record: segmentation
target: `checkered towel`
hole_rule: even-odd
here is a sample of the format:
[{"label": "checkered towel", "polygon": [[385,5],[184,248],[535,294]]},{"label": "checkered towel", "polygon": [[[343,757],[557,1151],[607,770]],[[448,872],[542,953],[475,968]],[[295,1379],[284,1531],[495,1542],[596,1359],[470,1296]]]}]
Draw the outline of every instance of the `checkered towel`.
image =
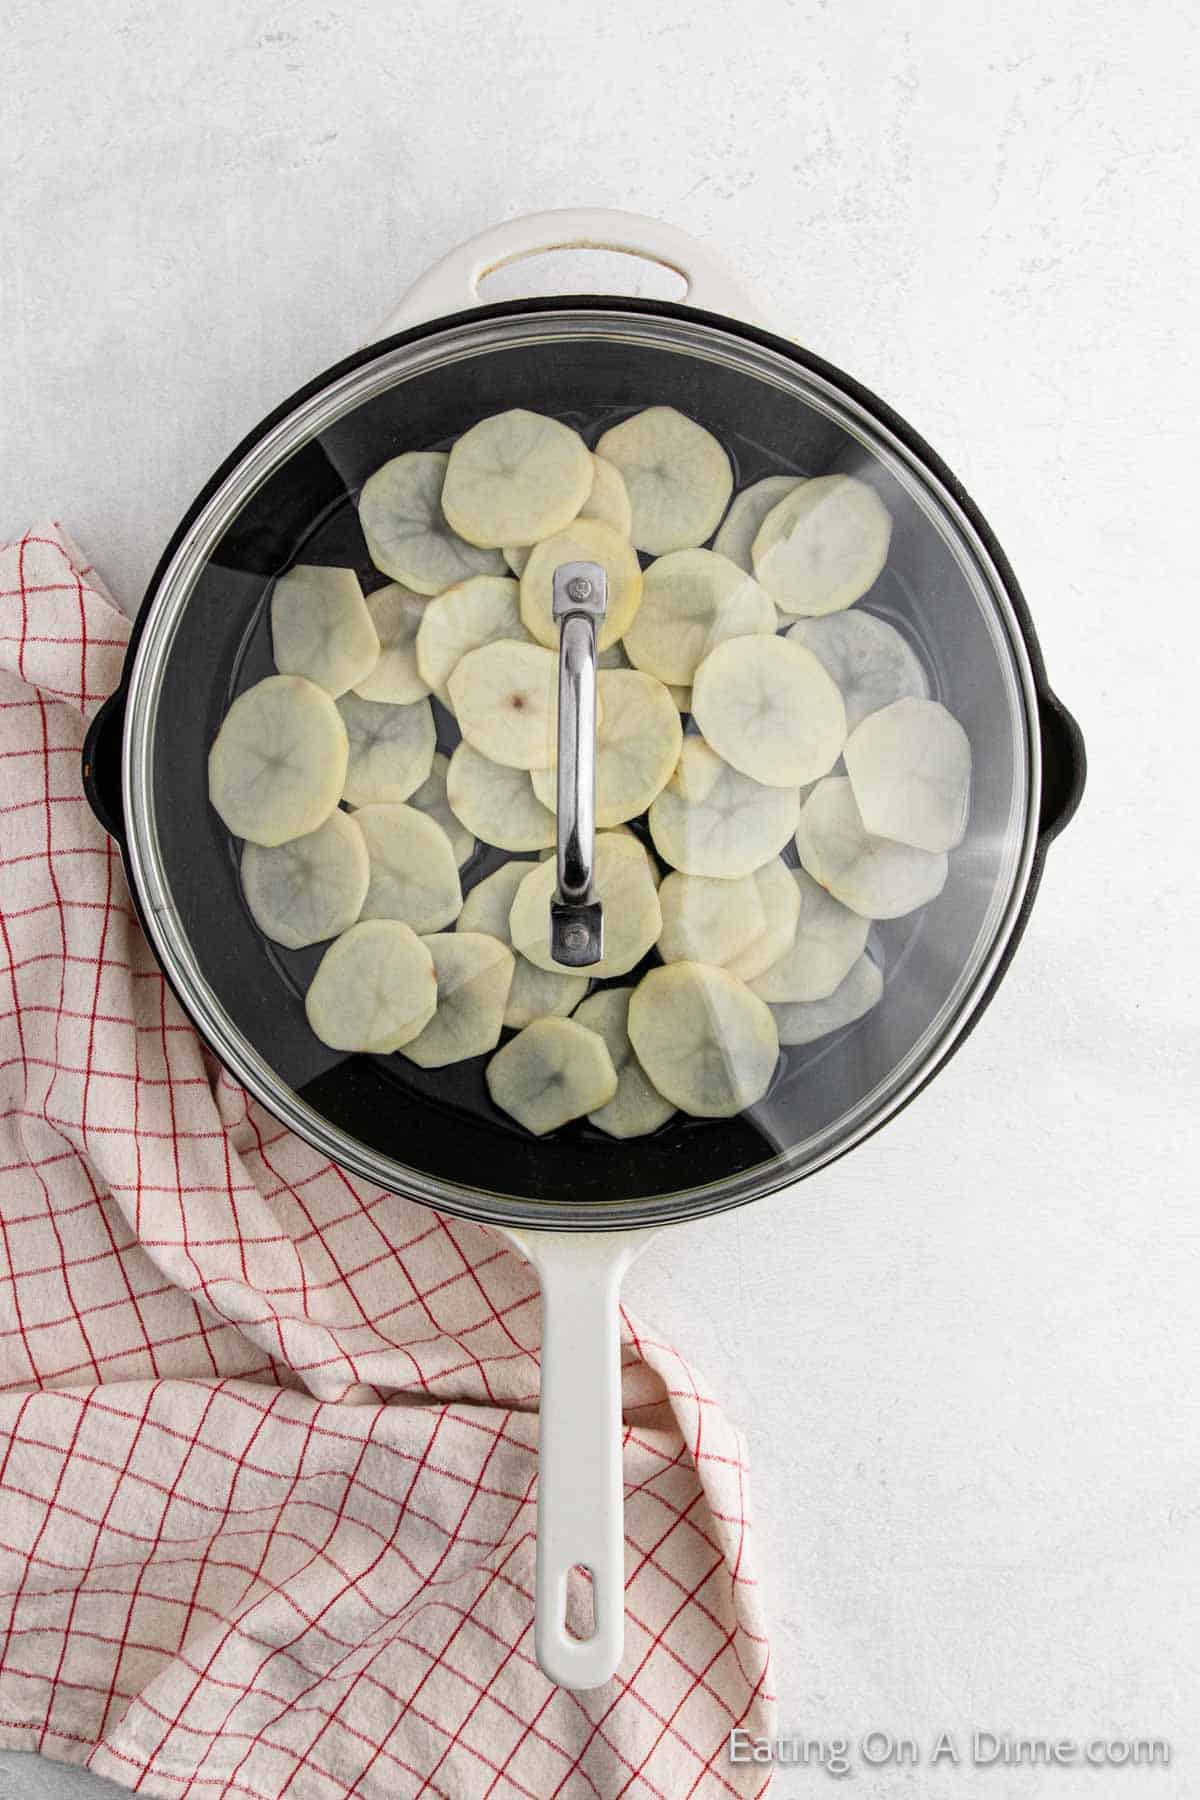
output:
[{"label": "checkered towel", "polygon": [[683,1360],[632,1319],[624,1320],[627,1654],[609,1688],[575,1695],[545,1681],[531,1650],[539,1307],[533,1272],[489,1233],[355,1181],[279,1126],[219,1069],[169,995],[131,911],[119,857],[82,799],[79,764],[85,718],[118,681],[128,624],[61,532],[49,526],[0,551],[0,1743],[88,1766],[139,1793],[188,1800],[226,1794],[305,1800],[743,1796],[764,1792],[763,1770],[727,1761],[729,1729],[772,1730],[767,1649],[750,1574],[743,1443]]}]

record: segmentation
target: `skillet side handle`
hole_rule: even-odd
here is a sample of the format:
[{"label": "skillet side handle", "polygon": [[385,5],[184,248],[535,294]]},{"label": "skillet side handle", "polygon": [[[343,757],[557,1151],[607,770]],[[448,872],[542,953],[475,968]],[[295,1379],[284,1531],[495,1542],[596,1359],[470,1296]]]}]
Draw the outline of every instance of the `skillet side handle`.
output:
[{"label": "skillet side handle", "polygon": [[93,812],[105,831],[123,846],[125,841],[125,828],[122,795],[122,751],[126,696],[126,690],[122,686],[104,702],[93,717],[86,734],[82,754],[82,778],[84,793]]},{"label": "skillet side handle", "polygon": [[[541,1385],[539,1415],[535,1648],[539,1665],[551,1681],[564,1688],[580,1690],[602,1687],[614,1677],[622,1658],[624,1639],[623,1428],[621,1410],[619,1295],[623,1274],[654,1232],[572,1233],[507,1231],[507,1235],[536,1268],[542,1292]],[[566,1623],[568,1576],[578,1564],[591,1575],[592,1635],[578,1639]]]},{"label": "skillet side handle", "polygon": [[1042,778],[1038,845],[1043,848],[1050,844],[1069,823],[1079,806],[1086,782],[1087,762],[1083,735],[1075,718],[1051,690],[1045,687],[1040,694],[1039,720],[1042,754]]}]

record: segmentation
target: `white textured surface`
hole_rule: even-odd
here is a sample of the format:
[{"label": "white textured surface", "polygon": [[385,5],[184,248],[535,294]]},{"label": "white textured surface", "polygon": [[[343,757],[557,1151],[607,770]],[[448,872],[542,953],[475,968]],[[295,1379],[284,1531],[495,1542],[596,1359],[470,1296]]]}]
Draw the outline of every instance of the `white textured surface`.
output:
[{"label": "white textured surface", "polygon": [[[293,388],[368,334],[410,279],[452,243],[504,215],[582,200],[655,212],[719,245],[802,339],[882,392],[933,441],[979,499],[1016,565],[1036,615],[1051,674],[1088,732],[1092,783],[1081,815],[1053,854],[1020,958],[981,1028],[932,1088],[888,1130],[805,1188],[653,1248],[629,1282],[630,1301],[695,1356],[751,1438],[761,1565],[774,1622],[782,1722],[812,1732],[993,1728],[1061,1735],[1161,1733],[1176,1745],[1170,1772],[855,1771],[861,1795],[1194,1796],[1200,1789],[1200,1572],[1196,899],[1195,298],[1194,24],[1176,4],[1061,0],[799,4],[498,7],[465,0],[334,6],[315,0],[217,0],[184,8],[21,0],[9,12],[3,241],[3,532],[56,509],[119,591],[135,597],[181,509],[238,436]],[[99,1791],[0,1757],[0,1795]],[[825,1777],[782,1775],[780,1793],[824,1791]]]}]

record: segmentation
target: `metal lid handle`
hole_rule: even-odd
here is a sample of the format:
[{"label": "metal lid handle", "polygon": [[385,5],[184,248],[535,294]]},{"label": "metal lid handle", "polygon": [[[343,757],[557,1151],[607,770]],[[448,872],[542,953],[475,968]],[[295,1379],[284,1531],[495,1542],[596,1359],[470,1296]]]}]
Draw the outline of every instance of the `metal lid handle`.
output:
[{"label": "metal lid handle", "polygon": [[553,579],[552,616],[560,626],[557,791],[557,892],[551,904],[551,954],[556,961],[572,968],[596,964],[603,955],[603,909],[594,887],[597,622],[604,619],[607,601],[606,576],[600,565],[590,562],[565,562],[556,568]]}]

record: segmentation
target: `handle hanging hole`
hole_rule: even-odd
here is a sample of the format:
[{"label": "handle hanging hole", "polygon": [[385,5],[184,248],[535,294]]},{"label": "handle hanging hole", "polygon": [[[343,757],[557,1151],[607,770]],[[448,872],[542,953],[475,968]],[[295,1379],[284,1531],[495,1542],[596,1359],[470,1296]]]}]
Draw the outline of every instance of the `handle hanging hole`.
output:
[{"label": "handle hanging hole", "polygon": [[588,1642],[595,1636],[597,1629],[594,1572],[584,1564],[574,1565],[568,1574],[565,1613],[565,1628],[568,1636],[579,1642]]}]

